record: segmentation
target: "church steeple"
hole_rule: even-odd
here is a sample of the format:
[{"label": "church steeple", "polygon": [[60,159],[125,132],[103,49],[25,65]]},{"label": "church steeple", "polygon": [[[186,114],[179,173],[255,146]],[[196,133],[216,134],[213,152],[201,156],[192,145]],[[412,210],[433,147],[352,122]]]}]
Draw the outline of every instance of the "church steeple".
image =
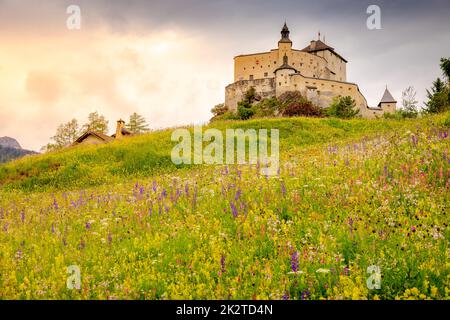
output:
[{"label": "church steeple", "polygon": [[292,42],[289,38],[290,31],[289,30],[287,26],[286,22],[285,22],[283,27],[281,31],[281,35],[282,37],[280,41],[278,42],[287,42],[292,43]]}]

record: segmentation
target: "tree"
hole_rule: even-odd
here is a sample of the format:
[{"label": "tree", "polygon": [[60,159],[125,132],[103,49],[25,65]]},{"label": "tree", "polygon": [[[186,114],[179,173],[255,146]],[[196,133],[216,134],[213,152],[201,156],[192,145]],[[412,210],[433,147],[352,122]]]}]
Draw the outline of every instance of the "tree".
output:
[{"label": "tree", "polygon": [[267,117],[273,117],[278,115],[280,103],[276,97],[270,97],[272,98],[267,98],[262,100],[254,106],[254,108],[255,112],[254,117],[260,118]]},{"label": "tree", "polygon": [[228,109],[223,103],[215,105],[211,110],[211,114],[212,113],[214,117],[217,117],[224,114],[228,111]]},{"label": "tree", "polygon": [[425,111],[432,114],[439,113],[443,112],[448,110],[449,108],[450,90],[446,89],[446,90],[439,92],[435,93],[427,103],[427,107]]},{"label": "tree", "polygon": [[416,91],[413,86],[409,86],[409,87],[405,89],[402,93],[402,104],[403,108],[402,113],[401,111],[403,117],[408,118],[416,118],[418,113],[418,108],[417,106],[418,102],[416,99]]},{"label": "tree", "polygon": [[149,131],[148,125],[144,117],[140,115],[135,112],[131,115],[130,115],[128,124],[126,125],[126,129],[129,131],[134,134],[140,134],[145,133]]},{"label": "tree", "polygon": [[446,87],[444,82],[438,77],[433,83],[431,91],[427,89],[427,95],[428,101],[425,103],[426,107],[425,112],[430,113],[439,113],[444,111],[448,109],[450,97],[450,90]]},{"label": "tree", "polygon": [[441,92],[445,89],[445,85],[443,81],[439,78],[437,78],[436,81],[433,82],[432,86],[431,91],[427,89],[427,97],[429,100],[437,93]]},{"label": "tree", "polygon": [[237,114],[240,120],[246,120],[250,118],[255,114],[255,110],[252,107],[253,103],[257,100],[256,91],[254,87],[250,87],[246,92],[244,96],[244,99],[239,102],[238,103]]},{"label": "tree", "polygon": [[356,105],[355,101],[352,97],[348,96],[342,97],[343,96],[339,96],[334,98],[328,110],[327,109],[327,114],[330,116],[346,119],[349,119],[355,117],[359,112],[359,110],[355,109]]},{"label": "tree", "polygon": [[440,66],[442,70],[444,75],[447,79],[447,83],[450,84],[450,58],[441,58],[440,62],[441,60]]},{"label": "tree", "polygon": [[103,115],[99,115],[97,111],[96,112],[90,113],[88,116],[88,123],[84,124],[82,128],[83,131],[91,131],[99,133],[106,134],[108,129],[108,122]]},{"label": "tree", "polygon": [[56,134],[51,138],[52,142],[41,148],[41,150],[46,152],[48,151],[52,151],[60,149],[64,147],[69,146],[77,139],[80,133],[78,122],[76,119],[72,119],[72,120],[64,124],[59,125],[57,129]]}]

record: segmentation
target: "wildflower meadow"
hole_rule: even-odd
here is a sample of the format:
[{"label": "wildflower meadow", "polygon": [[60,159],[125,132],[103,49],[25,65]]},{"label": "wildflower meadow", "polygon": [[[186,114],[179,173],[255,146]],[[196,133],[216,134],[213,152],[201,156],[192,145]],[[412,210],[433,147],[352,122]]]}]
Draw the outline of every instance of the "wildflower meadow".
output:
[{"label": "wildflower meadow", "polygon": [[[275,176],[261,174],[260,163],[239,165],[175,165],[170,162],[170,131],[158,132],[97,148],[88,147],[35,157],[29,157],[0,167],[0,299],[372,299],[449,299],[449,232],[450,136],[445,114],[416,120],[341,120],[297,119],[248,121],[245,126],[257,128],[278,128],[280,132],[280,168]],[[74,265],[79,272],[79,287],[68,286]],[[243,126],[242,122],[216,124],[219,128]],[[378,270],[376,278],[367,270],[372,266]]]}]

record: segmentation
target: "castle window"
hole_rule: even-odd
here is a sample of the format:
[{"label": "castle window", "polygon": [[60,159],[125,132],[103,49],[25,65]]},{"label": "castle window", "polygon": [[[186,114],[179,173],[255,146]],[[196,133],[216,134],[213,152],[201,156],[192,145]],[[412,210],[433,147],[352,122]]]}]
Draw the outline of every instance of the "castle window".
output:
[{"label": "castle window", "polygon": [[281,82],[279,82],[279,86],[281,86]]},{"label": "castle window", "polygon": [[254,76],[252,75],[250,75],[249,78],[249,80],[254,80]]},{"label": "castle window", "polygon": [[268,75],[268,73],[266,71],[264,74],[264,77],[267,77]]}]

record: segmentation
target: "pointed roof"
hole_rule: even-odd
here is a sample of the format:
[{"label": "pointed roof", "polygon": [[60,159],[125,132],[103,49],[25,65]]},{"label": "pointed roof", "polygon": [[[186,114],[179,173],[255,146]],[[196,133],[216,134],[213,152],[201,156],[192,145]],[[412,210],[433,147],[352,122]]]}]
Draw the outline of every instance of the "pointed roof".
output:
[{"label": "pointed roof", "polygon": [[281,36],[282,34],[281,41],[280,39],[279,43],[287,42],[288,43],[292,43],[292,42],[289,37],[290,32],[287,26],[286,22],[285,22],[283,27],[281,31]]},{"label": "pointed roof", "polygon": [[290,69],[295,71],[296,72],[298,71],[293,67],[288,64],[288,58],[286,54],[285,54],[283,58],[283,65],[282,65],[275,70],[274,73],[275,73],[280,70],[285,69]]},{"label": "pointed roof", "polygon": [[336,52],[335,52],[334,48],[328,45],[319,39],[320,40],[314,40],[310,42],[314,42],[314,46],[312,48],[311,44],[306,47],[300,51],[311,53],[312,53],[325,50],[328,50],[332,52],[339,57],[345,62],[349,62]]},{"label": "pointed roof", "polygon": [[381,100],[379,104],[377,105],[379,106],[383,103],[395,103],[397,102],[393,97],[391,93],[389,91],[387,87],[386,87],[385,91]]},{"label": "pointed roof", "polygon": [[92,136],[96,137],[100,140],[104,141],[105,143],[113,140],[113,138],[101,133],[93,131],[87,131],[76,140],[72,145],[75,145],[80,143],[90,136]]}]

